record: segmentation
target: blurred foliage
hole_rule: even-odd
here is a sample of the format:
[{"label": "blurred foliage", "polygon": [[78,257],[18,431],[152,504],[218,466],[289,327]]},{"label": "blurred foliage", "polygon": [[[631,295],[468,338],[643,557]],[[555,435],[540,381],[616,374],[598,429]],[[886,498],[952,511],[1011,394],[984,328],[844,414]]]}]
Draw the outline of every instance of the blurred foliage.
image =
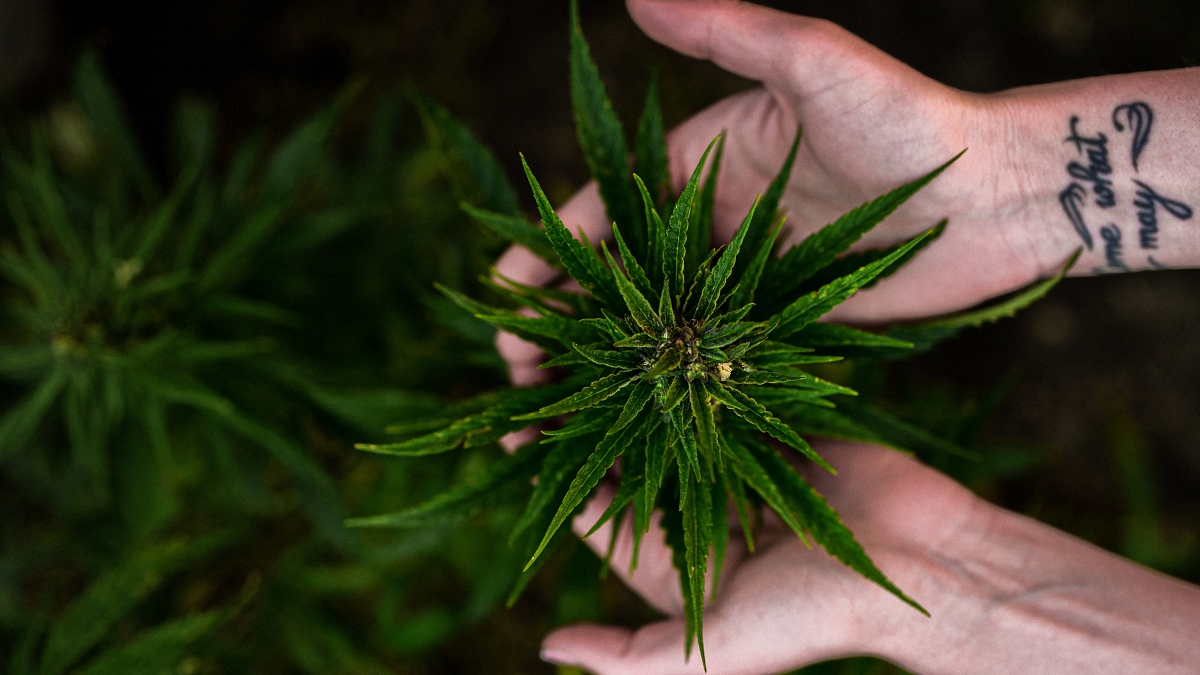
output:
[{"label": "blurred foliage", "polygon": [[[439,137],[421,143],[413,108],[400,91],[381,97],[359,143],[338,142],[345,112],[360,88],[354,83],[272,149],[253,136],[223,168],[216,165],[214,112],[190,101],[176,110],[173,178],[161,188],[93,55],[79,62],[73,98],[42,117],[9,124],[3,140],[0,361],[4,413],[0,420],[0,649],[8,672],[53,675],[65,672],[389,672],[487,614],[503,590],[489,572],[494,537],[469,530],[451,537],[436,528],[401,537],[362,538],[342,527],[344,503],[395,509],[477,469],[471,459],[410,469],[359,458],[337,439],[346,434],[377,436],[387,421],[432,409],[447,395],[504,380],[487,328],[424,293],[433,281],[470,291],[500,242],[473,233],[455,205],[464,197],[497,208],[514,208],[488,192]],[[439,111],[423,100],[417,108],[427,117]]]}]

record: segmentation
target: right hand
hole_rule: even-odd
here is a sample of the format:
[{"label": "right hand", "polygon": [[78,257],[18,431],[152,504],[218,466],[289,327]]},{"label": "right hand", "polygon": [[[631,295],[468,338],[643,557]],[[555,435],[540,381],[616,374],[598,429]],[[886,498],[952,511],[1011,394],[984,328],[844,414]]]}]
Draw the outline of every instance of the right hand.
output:
[{"label": "right hand", "polygon": [[[890,278],[839,306],[828,316],[835,321],[869,324],[928,316],[965,308],[1057,271],[1076,245],[1068,237],[1033,236],[1031,225],[1045,220],[1021,189],[1025,183],[1008,160],[1004,106],[991,104],[988,97],[961,92],[931,80],[832,23],[728,0],[626,0],[632,17],[650,37],[687,55],[707,59],[736,74],[762,82],[764,86],[725,99],[692,117],[668,134],[669,159],[678,192],[709,141],[724,129],[728,134],[715,207],[715,241],[728,241],[756,196],[764,190],[782,164],[798,124],[804,125],[803,141],[782,203],[791,232],[788,247],[847,211],[929,171],[968,147],[966,155],[859,242],[862,248],[884,247],[916,235],[946,217],[951,222],[942,238]],[[608,219],[594,183],[585,187],[558,211],[570,230],[582,227],[593,241],[611,236]],[[546,283],[554,273],[525,249],[513,248],[496,264],[499,273],[527,284]],[[500,352],[509,360],[515,381],[536,381],[537,351],[509,336],[500,338]]]}]

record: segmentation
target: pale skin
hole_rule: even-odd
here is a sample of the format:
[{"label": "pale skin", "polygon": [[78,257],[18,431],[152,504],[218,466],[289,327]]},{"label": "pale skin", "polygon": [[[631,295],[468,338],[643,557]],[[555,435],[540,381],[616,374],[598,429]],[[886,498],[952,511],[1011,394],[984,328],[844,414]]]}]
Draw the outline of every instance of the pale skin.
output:
[{"label": "pale skin", "polygon": [[[764,85],[722,101],[681,124],[667,138],[677,191],[709,141],[723,129],[728,135],[716,208],[717,239],[726,238],[777,170],[799,123],[806,131],[784,201],[793,244],[838,215],[941,164],[967,147],[959,161],[859,243],[863,249],[893,244],[950,218],[945,235],[894,276],[836,308],[829,319],[866,325],[942,314],[970,306],[1053,274],[1079,249],[1083,250],[1072,275],[1200,265],[1200,236],[1190,216],[1200,197],[1200,68],[1111,76],[979,95],[938,84],[831,23],[725,0],[626,0],[632,17],[650,37],[685,54],[710,61]],[[720,595],[707,612],[705,631],[710,674],[776,672],[837,656],[871,653],[920,673],[1200,672],[1200,589],[1137,566],[1031,520],[979,501],[947,478],[900,455],[865,446],[827,445],[822,448],[840,475],[819,477],[819,485],[881,569],[933,614],[927,618],[770,524],[755,555],[732,555]],[[544,656],[604,675],[701,672],[698,659],[683,663],[682,618],[631,631],[591,626],[565,628],[547,637]],[[678,584],[665,552],[652,545],[629,584],[670,616],[679,616]],[[565,223],[601,240],[610,225],[593,184],[558,209]],[[538,383],[540,354],[528,344],[502,334],[497,343],[516,384]],[[513,248],[500,260],[498,272],[526,283],[547,283],[554,273],[527,251]],[[1137,149],[1132,103],[1142,103],[1154,120]],[[1074,189],[1075,218],[1064,207],[1064,193]]]},{"label": "pale skin", "polygon": [[[813,470],[807,475],[840,514],[879,567],[932,614],[928,619],[818,549],[807,549],[794,533],[769,516],[756,536],[757,551],[749,555],[743,546],[731,546],[715,601],[706,608],[704,630],[708,669],[711,675],[767,675],[846,655],[874,655],[925,675],[1108,673],[1196,673],[1200,668],[1200,588],[1163,576],[1040,523],[985,502],[944,475],[894,451],[873,446],[829,442],[815,446],[839,471],[837,476]],[[699,657],[684,662],[682,603],[678,582],[661,530],[653,527],[643,543],[638,567],[625,581],[653,606],[672,618],[636,630],[584,624],[560,629],[544,639],[543,659],[579,666],[598,675],[655,675],[703,673]],[[626,524],[613,555],[613,569],[626,573],[633,534]],[[574,522],[582,535],[599,516],[608,494],[600,494]],[[610,532],[608,525],[586,540],[600,554],[607,548]]]}]

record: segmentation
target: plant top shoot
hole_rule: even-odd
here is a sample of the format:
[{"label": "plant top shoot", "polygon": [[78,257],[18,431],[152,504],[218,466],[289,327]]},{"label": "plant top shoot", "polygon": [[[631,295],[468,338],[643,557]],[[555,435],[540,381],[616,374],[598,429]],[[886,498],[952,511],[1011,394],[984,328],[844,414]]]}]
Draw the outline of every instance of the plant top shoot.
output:
[{"label": "plant top shoot", "polygon": [[[687,624],[686,653],[695,642],[704,660],[702,625],[704,599],[716,593],[733,513],[751,551],[758,508],[768,506],[806,543],[812,542],[918,611],[926,612],[877,568],[834,511],[794,467],[802,461],[835,471],[802,436],[817,435],[906,447],[922,444],[958,449],[874,408],[853,402],[855,391],[812,375],[804,367],[858,355],[887,358],[951,335],[959,328],[1001,318],[1045,294],[1058,278],[1042,282],[1002,305],[880,335],[817,320],[857,291],[889,275],[941,234],[945,221],[894,247],[842,256],[850,246],[956,160],[851,211],[784,252],[779,250],[785,223],[779,205],[801,142],[799,131],[777,176],[755,202],[727,246],[712,245],[713,206],[725,137],[712,141],[681,193],[672,196],[656,82],[652,79],[632,154],[581,32],[575,3],[571,3],[571,91],[579,139],[612,221],[612,240],[595,247],[582,235],[576,240],[558,216],[522,157],[543,228],[520,218],[462,205],[479,222],[536,254],[587,291],[587,295],[524,285],[499,277],[485,280],[511,307],[494,307],[446,288],[439,289],[473,316],[538,345],[550,356],[543,366],[563,369],[568,374],[554,385],[498,390],[458,404],[438,417],[392,429],[408,438],[390,444],[357,446],[364,451],[414,457],[485,445],[532,424],[548,424],[541,438],[494,462],[483,477],[406,511],[350,520],[356,526],[412,527],[448,522],[490,506],[527,497],[527,505],[509,541],[525,553],[510,605],[546,558],[546,550],[570,528],[563,528],[620,458],[619,488],[592,532],[608,521],[633,518],[633,561],[656,508],[679,574]],[[710,565],[717,573],[710,589],[705,580]]]}]

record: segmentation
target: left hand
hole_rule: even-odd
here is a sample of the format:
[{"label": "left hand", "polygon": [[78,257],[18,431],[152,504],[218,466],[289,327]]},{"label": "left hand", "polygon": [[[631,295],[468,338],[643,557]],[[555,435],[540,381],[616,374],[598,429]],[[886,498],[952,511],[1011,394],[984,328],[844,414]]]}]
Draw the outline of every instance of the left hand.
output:
[{"label": "left hand", "polygon": [[[747,553],[742,538],[733,532],[716,600],[706,607],[703,626],[709,675],[762,675],[781,672],[839,656],[888,652],[888,645],[931,621],[818,548],[809,549],[767,509],[762,529],[755,533],[756,553]],[[883,572],[942,621],[952,620],[958,610],[932,592],[944,570],[947,541],[954,541],[989,506],[947,477],[902,454],[878,447],[840,443],[820,445],[819,451],[840,470],[836,477],[820,472],[811,476]],[[544,640],[543,659],[576,666],[600,675],[668,675],[704,672],[694,646],[689,662],[684,660],[684,618],[678,576],[657,519],[642,543],[638,567],[631,576],[627,571],[632,545],[632,528],[627,518],[612,557],[613,569],[651,605],[671,618],[635,630],[587,624],[558,629]],[[573,525],[583,535],[603,511],[611,493],[594,498]],[[585,541],[600,555],[605,554],[611,533],[611,523]]]}]

